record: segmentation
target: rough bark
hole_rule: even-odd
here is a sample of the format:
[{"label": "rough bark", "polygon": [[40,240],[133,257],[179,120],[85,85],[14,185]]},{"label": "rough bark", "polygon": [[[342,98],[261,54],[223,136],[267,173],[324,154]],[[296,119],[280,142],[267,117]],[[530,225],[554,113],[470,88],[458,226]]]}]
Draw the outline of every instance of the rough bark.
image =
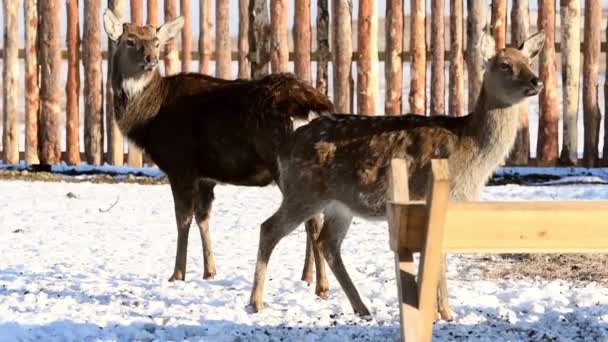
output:
[{"label": "rough bark", "polygon": [[51,165],[59,163],[61,155],[60,112],[60,105],[59,101],[61,93],[60,87],[61,67],[61,50],[60,42],[61,32],[60,28],[61,16],[61,0],[45,0],[38,3],[38,13],[41,13],[39,31],[39,45],[41,72],[39,131],[39,156],[41,164]]},{"label": "rough bark", "polygon": [[468,74],[468,106],[469,110],[473,109],[479,96],[483,74],[483,69],[484,61],[483,61],[478,47],[480,42],[481,34],[486,22],[486,6],[484,1],[480,0],[467,0],[468,15],[467,16],[467,51],[466,58]]},{"label": "rough bark", "polygon": [[333,27],[332,42],[333,74],[333,85],[334,95],[333,97],[335,109],[340,112],[346,113],[350,112],[352,100],[351,97],[351,88],[352,40],[352,10],[350,0],[332,0],[332,11],[334,18],[332,26]]},{"label": "rough bark", "polygon": [[385,69],[386,88],[385,101],[385,114],[392,115],[398,115],[402,113],[402,95],[403,73],[403,62],[402,58],[403,46],[403,20],[404,14],[403,1],[399,0],[387,0],[386,13],[386,46]]},{"label": "rough bark", "polygon": [[230,67],[231,61],[231,51],[229,19],[230,2],[227,0],[216,0],[216,50],[216,76],[220,78],[227,79],[231,79],[231,71]]},{"label": "rough bark", "polygon": [[155,26],[155,27],[159,26],[159,18],[158,20],[159,14],[158,16],[159,5],[158,0],[148,0],[147,7],[147,24],[150,25]]},{"label": "rough bark", "polygon": [[[143,151],[132,142],[128,140],[128,151],[127,162],[128,166],[133,167],[141,167],[143,164]],[[143,13],[142,0],[130,0],[131,22],[137,25],[143,25]]]},{"label": "rough bark", "polygon": [[249,78],[250,73],[249,68],[249,60],[248,56],[249,52],[249,43],[248,39],[249,25],[249,17],[248,12],[249,4],[249,0],[239,0],[239,16],[238,39],[238,78],[246,79]]},{"label": "rough bark", "polygon": [[599,131],[599,125],[601,117],[598,101],[598,78],[601,38],[600,36],[601,24],[601,8],[599,0],[585,0],[584,40],[583,89],[584,152],[583,153],[583,165],[589,167],[593,167],[597,165],[598,153]]},{"label": "rough bark", "polygon": [[378,83],[378,62],[377,39],[377,24],[376,5],[374,0],[361,0],[359,3],[358,26],[358,44],[357,79],[357,101],[359,114],[373,115],[376,110],[376,103]]},{"label": "rough bark", "polygon": [[249,44],[250,52],[249,57],[251,61],[251,75],[253,79],[258,79],[268,74],[269,73],[270,49],[270,23],[267,0],[251,0],[249,6],[249,19],[250,23],[249,40]]},{"label": "rough bark", "polygon": [[191,7],[190,0],[180,0],[180,9],[181,15],[184,19],[184,24],[181,37],[182,39],[182,47],[181,54],[182,72],[189,72],[191,64],[192,42],[192,38],[191,11]]},{"label": "rough bark", "polygon": [[199,0],[199,11],[200,13],[199,20],[199,73],[209,74],[209,66],[212,54],[212,15],[211,0]]},{"label": "rough bark", "polygon": [[[179,70],[179,61],[177,45],[176,39],[173,39],[166,44],[165,45],[165,57],[164,55],[165,73],[167,75],[171,75],[176,74]],[[175,0],[164,0],[164,21],[167,22],[177,17],[177,12]]]},{"label": "rough bark", "polygon": [[451,12],[450,21],[450,43],[449,92],[449,114],[453,116],[461,116],[465,114],[464,105],[464,59],[463,52],[464,48],[463,33],[463,9],[461,0],[450,0],[450,8]]},{"label": "rough bark", "polygon": [[563,142],[560,160],[563,165],[576,165],[578,161],[578,138],[577,130],[579,102],[580,78],[580,11],[580,0],[561,0],[561,35],[562,51],[561,55],[562,59],[563,109]]},{"label": "rough bark", "polygon": [[309,83],[311,82],[311,49],[312,47],[310,17],[310,0],[295,0],[295,16],[293,33],[294,49],[294,70],[296,75],[301,79]]},{"label": "rough bark", "polygon": [[324,94],[328,95],[328,75],[327,71],[328,67],[328,62],[331,57],[329,50],[329,19],[328,0],[317,0],[317,17],[316,21],[317,37],[317,67],[316,86],[318,90]]},{"label": "rough bark", "polygon": [[492,8],[491,23],[493,34],[495,41],[497,49],[503,49],[506,45],[506,39],[507,17],[507,0],[492,0]]},{"label": "rough bark", "polygon": [[38,35],[38,27],[37,0],[24,0],[25,42],[25,135],[25,161],[29,164],[39,164],[38,151],[38,115],[40,107],[39,88],[39,72],[37,43]]},{"label": "rough bark", "polygon": [[432,13],[431,34],[432,63],[431,70],[431,87],[430,114],[433,115],[445,114],[445,77],[444,70],[445,66],[444,55],[445,48],[444,39],[444,16],[445,4],[444,0],[432,0],[431,9]]},{"label": "rough bark", "polygon": [[66,87],[66,112],[66,160],[68,164],[73,165],[80,164],[79,127],[79,105],[80,83],[80,72],[79,68],[80,58],[79,11],[79,0],[67,0],[67,31],[68,67],[68,71]]},{"label": "rough bark", "polygon": [[[106,122],[107,128],[108,150],[107,162],[113,165],[123,165],[124,161],[124,140],[115,120],[113,102],[113,91],[111,82],[107,82],[106,87]],[[119,19],[124,18],[125,0],[108,0],[108,6]],[[115,49],[115,43],[108,39],[108,47],[109,55],[112,56]],[[113,66],[111,57],[108,61],[107,79],[110,79]],[[150,14],[150,7],[148,10],[148,21],[155,20],[154,13]],[[147,5],[150,6],[152,1]]]},{"label": "rough bark", "polygon": [[[515,165],[528,165],[530,152],[530,145],[528,116],[529,106],[527,100],[520,105],[520,112],[521,126],[519,131],[512,151],[508,159],[508,164]],[[527,0],[514,0],[511,14],[512,30],[511,40],[513,46],[520,46],[528,38],[530,21],[529,16],[529,5]]]},{"label": "rough bark", "polygon": [[426,49],[425,4],[425,0],[411,0],[411,15],[410,19],[411,29],[410,28],[411,36],[410,44],[411,54],[411,75],[409,99],[410,112],[415,114],[426,115],[426,109]]},{"label": "rough bark", "polygon": [[85,121],[85,151],[86,159],[89,164],[100,165],[103,161],[103,140],[104,136],[103,131],[102,70],[101,65],[102,61],[101,44],[101,30],[100,23],[101,11],[100,0],[89,0],[85,2],[84,10],[85,16],[84,27],[83,50],[83,56],[85,79],[84,89]]},{"label": "rough bark", "polygon": [[271,51],[270,55],[271,59],[271,69],[273,73],[287,71],[289,59],[288,40],[287,26],[288,6],[287,0],[270,0],[271,24]]},{"label": "rough bark", "polygon": [[19,62],[18,51],[19,47],[18,30],[18,15],[19,1],[11,0],[3,0],[4,41],[3,79],[3,154],[1,157],[6,164],[14,164],[19,162],[19,140],[18,117],[18,100]]}]

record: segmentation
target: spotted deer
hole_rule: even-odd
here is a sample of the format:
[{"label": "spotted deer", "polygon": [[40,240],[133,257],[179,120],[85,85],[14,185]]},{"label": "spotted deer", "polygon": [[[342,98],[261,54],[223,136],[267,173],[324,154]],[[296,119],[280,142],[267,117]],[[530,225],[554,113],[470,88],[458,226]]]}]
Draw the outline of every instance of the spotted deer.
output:
[{"label": "spotted deer", "polygon": [[392,158],[405,158],[408,163],[410,197],[414,199],[423,199],[431,158],[448,158],[450,175],[450,196],[452,200],[476,200],[493,170],[504,161],[514,142],[520,121],[518,105],[527,98],[539,94],[543,85],[530,67],[530,60],[541,51],[546,36],[542,31],[530,37],[518,48],[506,48],[496,52],[494,39],[487,32],[481,40],[479,47],[486,66],[480,95],[472,113],[462,117],[433,116],[429,117],[414,115],[372,117],[338,114],[318,118],[297,130],[288,143],[279,153],[279,186],[284,197],[278,210],[261,225],[259,246],[250,303],[255,313],[263,308],[263,291],[268,262],[276,244],[305,220],[320,213],[324,214],[324,222],[317,242],[333,273],[345,292],[356,314],[365,316],[370,314],[345,268],[341,254],[341,245],[354,216],[370,219],[384,219],[388,185],[387,172]]},{"label": "spotted deer", "polygon": [[[185,279],[188,234],[193,215],[200,231],[202,242],[205,279],[213,278],[216,272],[208,226],[216,183],[223,183],[247,186],[265,186],[278,180],[277,152],[279,147],[287,142],[296,124],[306,122],[311,114],[331,111],[332,105],[328,98],[291,74],[270,75],[258,80],[225,80],[194,73],[184,73],[166,77],[161,76],[158,66],[160,48],[180,32],[184,23],[183,17],[179,17],[159,27],[137,25],[120,21],[111,10],[106,10],[103,17],[105,29],[110,39],[116,43],[110,82],[114,92],[113,105],[116,122],[122,133],[147,153],[158,167],[167,174],[173,195],[178,236],[175,266],[170,281]],[[317,294],[325,297],[328,287],[321,254],[316,249]],[[313,253],[307,248],[304,276],[310,283]],[[320,229],[317,216],[306,223],[309,236]]]}]

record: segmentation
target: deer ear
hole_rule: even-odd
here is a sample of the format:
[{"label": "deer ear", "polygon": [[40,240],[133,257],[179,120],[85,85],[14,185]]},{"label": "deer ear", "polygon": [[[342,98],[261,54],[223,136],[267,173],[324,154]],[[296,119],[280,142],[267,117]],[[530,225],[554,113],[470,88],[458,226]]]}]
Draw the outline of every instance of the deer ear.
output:
[{"label": "deer ear", "polygon": [[176,36],[182,30],[184,23],[184,17],[180,16],[164,24],[157,29],[157,37],[162,45],[167,42]]},{"label": "deer ear", "polygon": [[123,24],[109,8],[104,13],[103,18],[104,28],[109,38],[113,41],[117,41],[123,33]]},{"label": "deer ear", "polygon": [[527,39],[519,48],[522,52],[527,55],[530,59],[535,57],[542,49],[544,45],[545,39],[545,33],[541,30]]},{"label": "deer ear", "polygon": [[482,58],[486,63],[492,58],[493,58],[496,53],[496,46],[494,38],[488,32],[484,30],[481,35],[479,42],[478,48]]}]

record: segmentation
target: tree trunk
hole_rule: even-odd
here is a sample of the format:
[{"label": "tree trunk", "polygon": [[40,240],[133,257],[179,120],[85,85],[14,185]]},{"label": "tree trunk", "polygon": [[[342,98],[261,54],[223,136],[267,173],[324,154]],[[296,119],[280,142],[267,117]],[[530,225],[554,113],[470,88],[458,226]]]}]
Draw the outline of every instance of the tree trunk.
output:
[{"label": "tree trunk", "polygon": [[269,73],[270,49],[270,30],[268,6],[267,0],[251,0],[249,6],[249,20],[251,24],[249,34],[249,44],[250,52],[249,57],[251,60],[251,75],[253,79],[258,79],[268,74]]},{"label": "tree trunk", "polygon": [[249,29],[249,17],[248,12],[249,4],[249,0],[239,0],[239,16],[238,39],[238,78],[244,79],[248,79],[250,74],[249,67],[249,57],[248,59],[249,47],[248,35]]},{"label": "tree trunk", "polygon": [[333,30],[332,40],[333,74],[333,86],[334,94],[333,98],[336,111],[344,113],[349,113],[351,109],[351,84],[352,42],[352,15],[351,2],[348,0],[332,0]]},{"label": "tree trunk", "polygon": [[80,83],[80,69],[79,71],[80,55],[79,14],[79,0],[67,0],[67,38],[68,60],[68,71],[66,87],[67,104],[66,105],[67,116],[66,123],[66,147],[67,163],[71,165],[76,165],[80,164],[79,127],[79,105]]},{"label": "tree trunk", "polygon": [[[114,92],[112,87],[112,83],[108,81],[106,85],[106,117],[108,148],[108,163],[115,165],[123,165],[124,161],[124,142],[123,137],[115,121],[113,100]],[[124,18],[125,0],[108,0],[108,8],[112,10],[116,17],[122,20]],[[112,56],[115,50],[115,43],[108,39],[108,55]],[[110,80],[113,67],[112,59],[111,56],[108,60],[108,68],[107,79]],[[155,18],[148,10],[148,20]]]},{"label": "tree trunk", "polygon": [[1,157],[6,164],[15,164],[19,162],[19,140],[18,117],[18,97],[19,89],[18,85],[19,77],[19,60],[18,51],[19,47],[18,30],[18,15],[19,1],[11,0],[3,0],[4,38],[3,80],[3,146],[4,152]]},{"label": "tree trunk", "polygon": [[411,0],[411,15],[410,19],[411,27],[411,41],[410,45],[411,53],[411,79],[409,97],[410,112],[421,115],[426,115],[426,41],[425,12],[426,14],[425,0]]},{"label": "tree trunk", "polygon": [[311,82],[311,50],[312,46],[310,16],[310,0],[295,0],[295,16],[293,33],[294,49],[294,66],[295,74],[301,79],[309,83]]},{"label": "tree trunk", "polygon": [[159,7],[158,0],[148,0],[147,9],[147,24],[156,27],[160,26],[159,25],[158,17],[158,13]]},{"label": "tree trunk", "polygon": [[190,16],[191,9],[190,0],[180,0],[180,8],[181,14],[184,19],[184,25],[182,29],[182,47],[181,56],[182,68],[182,72],[189,72],[191,64],[192,40],[192,35],[191,14]]},{"label": "tree trunk", "polygon": [[61,0],[45,0],[38,3],[38,13],[41,13],[39,30],[40,34],[39,39],[40,62],[41,66],[40,108],[39,127],[39,153],[40,163],[48,165],[56,164],[60,163],[61,153],[60,114],[60,103],[61,51],[60,41],[61,33]]},{"label": "tree trunk", "polygon": [[331,56],[329,50],[329,19],[328,0],[317,0],[317,23],[316,27],[317,31],[317,73],[316,86],[319,91],[326,95],[328,94],[328,75],[327,71],[328,67],[328,62]]},{"label": "tree trunk", "polygon": [[[141,167],[143,164],[143,155],[142,150],[131,141],[128,141],[128,151],[127,162],[128,166],[133,167]],[[131,22],[137,25],[143,25],[143,15],[142,0],[130,0],[131,8],[130,6],[131,14]]]},{"label": "tree trunk", "polygon": [[562,48],[561,52],[562,62],[563,106],[563,145],[560,158],[563,165],[577,165],[578,161],[578,131],[577,127],[578,119],[580,80],[580,18],[580,0],[561,0],[561,10]]},{"label": "tree trunk", "polygon": [[[529,165],[530,145],[528,115],[529,106],[527,99],[519,105],[521,124],[514,146],[508,160],[508,164],[515,165]],[[514,0],[511,14],[512,30],[512,36],[511,38],[513,46],[519,47],[529,37],[529,23],[530,25],[528,2],[527,0]]]},{"label": "tree trunk", "polygon": [[465,114],[464,105],[464,61],[463,52],[464,48],[463,35],[463,9],[461,0],[450,0],[451,17],[450,18],[450,59],[449,76],[450,80],[449,87],[449,114],[453,116],[461,116]]},{"label": "tree trunk", "polygon": [[492,8],[491,23],[493,34],[495,41],[497,50],[502,49],[506,47],[506,39],[507,17],[507,0],[492,0]]},{"label": "tree trunk", "polygon": [[101,15],[100,8],[100,0],[86,0],[84,8],[85,17],[84,28],[83,52],[85,80],[84,89],[85,111],[85,153],[88,164],[100,165],[103,161],[104,150],[103,139],[104,136],[103,131],[102,71],[101,65],[102,61],[100,19]]},{"label": "tree trunk", "polygon": [[358,114],[374,115],[376,111],[376,101],[378,84],[378,62],[377,39],[377,24],[376,5],[374,0],[361,0],[359,3],[358,26],[358,44],[359,58],[357,64],[357,94]]},{"label": "tree trunk", "polygon": [[403,62],[402,58],[403,48],[403,20],[404,14],[403,1],[397,0],[387,0],[386,11],[386,44],[385,75],[386,83],[385,106],[385,114],[390,115],[398,115],[402,113],[402,95],[403,73]]},{"label": "tree trunk", "polygon": [[287,0],[270,0],[271,12],[271,69],[273,73],[287,71],[288,67],[289,58],[287,25],[288,7]]},{"label": "tree trunk", "polygon": [[29,164],[39,164],[38,151],[38,115],[40,107],[39,88],[39,79],[38,50],[36,45],[38,38],[38,27],[37,0],[25,0],[24,5],[25,47],[25,125],[26,123],[25,131],[26,135],[25,140],[25,161]]},{"label": "tree trunk", "polygon": [[143,0],[130,0],[131,22],[136,24],[139,25],[143,25]]},{"label": "tree trunk", "polygon": [[229,19],[230,2],[227,0],[217,0],[216,3],[216,76],[220,78],[227,79],[231,79],[231,71],[230,67],[231,61],[231,51]]},{"label": "tree trunk", "polygon": [[598,78],[601,38],[600,36],[601,24],[601,8],[599,0],[585,0],[584,33],[584,49],[583,80],[584,144],[583,161],[583,165],[587,167],[593,167],[597,165],[598,153],[599,131],[599,125],[601,117],[598,102]]},{"label": "tree trunk", "polygon": [[199,0],[199,10],[200,14],[199,21],[199,73],[209,74],[209,66],[212,54],[212,15],[211,0]]},{"label": "tree trunk", "polygon": [[445,69],[444,55],[445,51],[444,40],[444,18],[445,4],[444,0],[432,0],[431,11],[432,9],[431,38],[432,59],[431,74],[431,92],[430,115],[436,115],[445,114]]},{"label": "tree trunk", "polygon": [[478,99],[480,93],[483,76],[483,67],[484,63],[478,47],[480,42],[481,34],[486,22],[486,6],[484,1],[480,0],[467,0],[468,15],[467,16],[467,50],[466,59],[467,63],[469,87],[468,88],[468,105],[469,111],[473,110]]},{"label": "tree trunk", "polygon": [[[179,69],[178,65],[179,63],[177,44],[176,39],[171,39],[165,46],[165,55],[164,59],[165,69],[165,75],[172,75],[178,73]],[[175,0],[164,0],[164,21],[165,23],[177,17],[177,13]]]}]

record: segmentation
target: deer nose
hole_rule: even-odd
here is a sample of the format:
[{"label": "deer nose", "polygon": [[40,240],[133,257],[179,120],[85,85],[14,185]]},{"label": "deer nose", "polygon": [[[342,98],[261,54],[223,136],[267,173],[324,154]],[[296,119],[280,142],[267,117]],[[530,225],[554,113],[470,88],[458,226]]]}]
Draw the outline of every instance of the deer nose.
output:
[{"label": "deer nose", "polygon": [[155,61],[155,57],[154,59],[151,55],[147,55],[145,56],[145,60],[147,63],[151,63]]},{"label": "deer nose", "polygon": [[541,83],[539,78],[535,76],[536,77],[532,77],[530,81],[531,85],[535,87],[540,87],[538,86],[543,84]]}]

